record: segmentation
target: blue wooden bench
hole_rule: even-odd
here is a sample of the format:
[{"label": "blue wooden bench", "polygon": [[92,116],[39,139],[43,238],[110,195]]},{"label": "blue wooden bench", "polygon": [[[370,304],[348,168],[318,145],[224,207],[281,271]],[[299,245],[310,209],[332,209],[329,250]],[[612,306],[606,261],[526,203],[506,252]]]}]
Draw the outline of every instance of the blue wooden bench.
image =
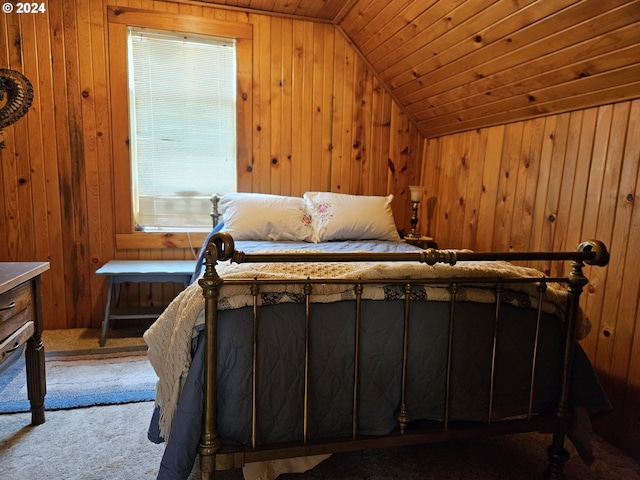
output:
[{"label": "blue wooden bench", "polygon": [[129,282],[142,283],[140,282],[155,283],[172,282],[181,283],[186,287],[190,282],[195,269],[196,261],[188,260],[111,260],[97,270],[95,274],[108,276],[108,290],[104,317],[101,334],[100,347],[105,345],[110,320],[123,319],[150,319],[157,318],[167,306],[144,306],[120,307],[120,292],[122,283]]}]

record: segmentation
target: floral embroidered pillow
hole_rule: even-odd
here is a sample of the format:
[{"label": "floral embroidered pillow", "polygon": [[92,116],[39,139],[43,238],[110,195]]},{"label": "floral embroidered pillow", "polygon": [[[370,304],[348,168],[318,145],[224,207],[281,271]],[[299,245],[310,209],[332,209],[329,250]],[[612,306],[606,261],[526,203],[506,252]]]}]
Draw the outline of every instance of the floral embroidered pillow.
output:
[{"label": "floral embroidered pillow", "polygon": [[315,234],[314,241],[321,242],[340,240],[373,240],[400,241],[391,206],[393,195],[385,196],[368,196],[341,194],[329,192],[306,192],[304,196],[313,220]]},{"label": "floral embroidered pillow", "polygon": [[235,240],[295,241],[313,242],[314,233],[313,227],[306,203],[303,198],[277,195],[252,193],[232,193],[223,196],[220,200],[219,207],[224,223],[223,231],[232,235]]}]

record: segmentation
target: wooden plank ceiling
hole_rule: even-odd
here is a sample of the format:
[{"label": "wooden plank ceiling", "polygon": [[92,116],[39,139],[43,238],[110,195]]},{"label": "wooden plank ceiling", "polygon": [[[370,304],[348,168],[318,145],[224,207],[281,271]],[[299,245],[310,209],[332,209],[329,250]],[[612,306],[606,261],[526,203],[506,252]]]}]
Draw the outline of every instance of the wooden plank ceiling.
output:
[{"label": "wooden plank ceiling", "polygon": [[297,0],[200,0],[224,8],[241,8],[279,15],[289,15],[334,24],[350,39],[405,111],[427,137],[437,136],[640,97],[640,0]]}]

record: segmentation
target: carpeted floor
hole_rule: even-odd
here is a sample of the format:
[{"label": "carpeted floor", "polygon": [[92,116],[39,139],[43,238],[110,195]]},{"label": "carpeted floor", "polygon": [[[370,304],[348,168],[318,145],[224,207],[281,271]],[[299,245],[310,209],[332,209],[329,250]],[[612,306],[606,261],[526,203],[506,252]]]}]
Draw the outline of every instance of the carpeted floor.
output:
[{"label": "carpeted floor", "polygon": [[[298,475],[290,474],[281,476],[279,480],[318,480],[325,479],[356,480],[433,480],[437,479],[464,480],[538,480],[546,465],[546,449],[551,437],[530,433],[513,435],[483,441],[479,440],[465,441],[334,455],[311,471]],[[596,444],[596,451],[600,458],[588,468],[573,451],[565,470],[567,480],[640,480],[640,465],[599,440]]]},{"label": "carpeted floor", "polygon": [[[153,407],[153,401],[127,404],[47,412],[47,423],[34,427],[30,426],[30,413],[0,415],[0,468],[3,479],[12,480],[31,478],[79,480],[142,480],[155,478],[163,451],[163,445],[156,445],[146,440],[146,433]],[[483,441],[467,441],[334,455],[311,471],[301,474],[282,475],[279,480],[430,480],[453,479],[476,480],[531,480],[540,478],[546,459],[545,451],[551,437],[535,434],[520,434]],[[566,480],[640,480],[640,465],[597,437],[594,446],[596,460],[590,468],[583,464],[573,449],[566,470]],[[68,346],[76,342],[76,348],[95,347],[98,338],[94,332],[65,332],[66,339],[44,337],[48,351],[55,351],[57,342]],[[242,471],[234,471],[218,473],[217,480],[242,480]],[[142,338],[128,338],[122,344],[140,343]],[[114,338],[106,343],[114,348],[120,342]],[[191,478],[197,478],[197,467]]]},{"label": "carpeted floor", "polygon": [[[152,401],[122,405],[47,412],[47,423],[34,427],[29,426],[29,414],[0,415],[0,461],[3,479],[18,480],[29,478],[79,480],[135,480],[155,479],[164,447],[146,440],[146,430],[153,405]],[[545,449],[550,437],[533,434],[520,434],[486,441],[468,441],[334,455],[311,471],[301,474],[282,475],[279,480],[440,480],[446,479],[483,480],[537,480],[545,462]],[[640,480],[640,465],[607,444],[597,439],[596,446],[597,461],[590,467],[585,466],[573,451],[566,469],[567,480]],[[217,480],[242,480],[242,474],[240,470],[218,473]],[[199,478],[194,471],[193,479]]]}]

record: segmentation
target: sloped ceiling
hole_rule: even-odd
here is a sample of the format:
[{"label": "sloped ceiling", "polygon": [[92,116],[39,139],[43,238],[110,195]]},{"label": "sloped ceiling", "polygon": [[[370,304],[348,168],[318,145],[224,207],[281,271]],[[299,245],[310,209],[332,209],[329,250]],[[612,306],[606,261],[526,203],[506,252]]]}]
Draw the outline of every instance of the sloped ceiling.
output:
[{"label": "sloped ceiling", "polygon": [[430,137],[640,97],[640,0],[240,0],[201,0],[225,8],[239,8],[330,23],[341,29],[362,54],[391,93],[425,136]]}]

